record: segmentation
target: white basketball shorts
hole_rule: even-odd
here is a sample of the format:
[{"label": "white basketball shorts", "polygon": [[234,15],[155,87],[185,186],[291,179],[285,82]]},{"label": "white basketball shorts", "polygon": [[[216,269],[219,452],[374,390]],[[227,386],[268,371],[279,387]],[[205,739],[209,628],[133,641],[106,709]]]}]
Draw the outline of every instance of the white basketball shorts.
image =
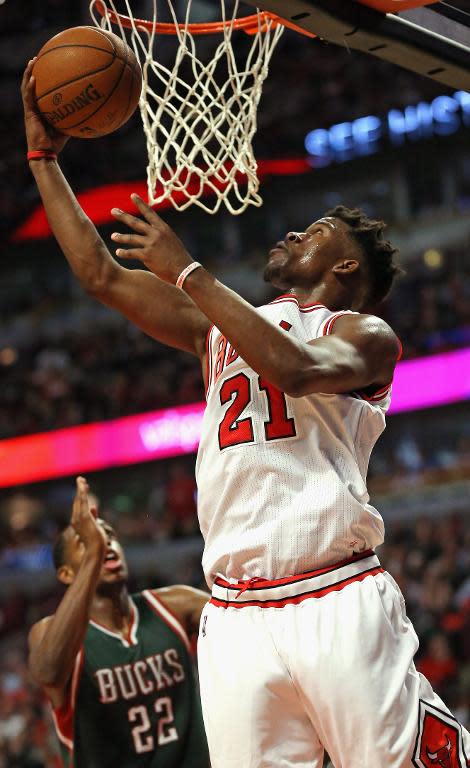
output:
[{"label": "white basketball shorts", "polygon": [[258,579],[232,584],[218,577],[201,618],[198,653],[202,703],[212,768],[321,768],[325,749],[336,768],[465,768],[470,765],[470,734],[459,724],[422,675],[416,671],[413,661],[419,642],[406,613],[403,596],[392,577],[385,572],[371,550],[342,563],[305,574],[272,581]]}]

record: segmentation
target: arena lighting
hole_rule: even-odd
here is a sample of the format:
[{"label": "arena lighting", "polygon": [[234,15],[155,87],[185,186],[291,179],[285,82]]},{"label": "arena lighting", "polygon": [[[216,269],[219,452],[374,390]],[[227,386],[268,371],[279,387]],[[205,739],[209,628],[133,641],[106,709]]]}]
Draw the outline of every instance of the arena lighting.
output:
[{"label": "arena lighting", "polygon": [[375,154],[385,146],[401,146],[410,141],[415,142],[434,136],[447,136],[455,133],[462,128],[470,126],[470,93],[463,91],[457,91],[452,96],[442,95],[435,98],[431,103],[423,102],[413,106],[406,106],[403,110],[391,109],[384,118],[373,115],[364,116],[352,121],[336,124],[327,129],[322,128],[311,131],[305,138],[305,147],[315,167],[325,167],[333,163],[341,163],[359,157]]},{"label": "arena lighting", "polygon": [[[195,452],[198,446],[205,404],[197,403],[118,419],[0,441],[0,487],[8,487],[153,460],[162,459]],[[390,413],[396,413],[434,407],[470,399],[470,346],[457,351],[399,363],[396,371]]]},{"label": "arena lighting", "polygon": [[[143,181],[135,181],[104,185],[77,194],[78,201],[95,225],[107,224],[115,221],[110,213],[110,207],[119,207],[124,211],[132,209],[129,197],[134,191],[147,201],[147,183]],[[309,173],[313,170],[306,158],[267,159],[258,161],[258,175],[261,180],[270,176],[287,176]],[[43,206],[39,205],[33,210],[24,223],[19,226],[11,236],[11,242],[19,242],[46,238],[52,235]],[[171,203],[167,201],[158,207],[158,211],[171,207]],[[206,195],[212,194],[209,187]]]}]

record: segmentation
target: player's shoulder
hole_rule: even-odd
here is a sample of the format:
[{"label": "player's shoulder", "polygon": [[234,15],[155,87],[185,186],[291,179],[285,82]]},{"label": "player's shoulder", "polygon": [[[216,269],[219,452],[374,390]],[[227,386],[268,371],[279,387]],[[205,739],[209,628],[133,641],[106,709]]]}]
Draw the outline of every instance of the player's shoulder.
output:
[{"label": "player's shoulder", "polygon": [[167,587],[145,590],[143,594],[150,607],[170,629],[178,635],[190,654],[191,650],[189,638],[197,629],[202,611],[210,596],[207,592],[185,585],[173,585]]},{"label": "player's shoulder", "polygon": [[384,319],[372,314],[352,312],[346,312],[339,315],[334,325],[331,330],[331,333],[367,346],[373,345],[387,350],[398,359],[401,355],[402,347],[400,340],[392,328]]},{"label": "player's shoulder", "polygon": [[148,590],[149,593],[165,604],[172,605],[184,604],[196,600],[208,600],[210,596],[206,591],[183,584],[177,584],[170,586]]},{"label": "player's shoulder", "polygon": [[200,617],[203,608],[210,598],[210,594],[203,590],[186,585],[179,584],[153,590],[149,593],[172,614],[177,618],[180,623],[188,629],[188,620],[191,625],[195,616]]}]

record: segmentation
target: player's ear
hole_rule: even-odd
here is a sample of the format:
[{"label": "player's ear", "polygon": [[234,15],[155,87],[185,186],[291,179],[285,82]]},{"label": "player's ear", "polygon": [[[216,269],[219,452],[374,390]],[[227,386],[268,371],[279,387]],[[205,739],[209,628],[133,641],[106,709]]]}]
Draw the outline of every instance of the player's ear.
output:
[{"label": "player's ear", "polygon": [[356,272],[360,267],[360,262],[356,259],[343,259],[335,264],[333,267],[333,272],[339,277],[342,275],[350,274]]},{"label": "player's ear", "polygon": [[60,582],[67,586],[73,583],[75,575],[71,567],[66,564],[62,564],[57,570],[57,577]]}]

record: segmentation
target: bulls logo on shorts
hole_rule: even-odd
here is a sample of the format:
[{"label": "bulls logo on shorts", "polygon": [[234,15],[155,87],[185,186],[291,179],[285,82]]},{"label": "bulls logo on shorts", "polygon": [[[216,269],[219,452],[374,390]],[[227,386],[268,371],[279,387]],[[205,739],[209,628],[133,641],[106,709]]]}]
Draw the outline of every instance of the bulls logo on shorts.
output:
[{"label": "bulls logo on shorts", "polygon": [[467,768],[468,764],[463,748],[461,729],[459,724],[450,714],[443,712],[423,701],[420,701],[419,724],[415,748],[413,755],[413,764],[419,768]]}]

